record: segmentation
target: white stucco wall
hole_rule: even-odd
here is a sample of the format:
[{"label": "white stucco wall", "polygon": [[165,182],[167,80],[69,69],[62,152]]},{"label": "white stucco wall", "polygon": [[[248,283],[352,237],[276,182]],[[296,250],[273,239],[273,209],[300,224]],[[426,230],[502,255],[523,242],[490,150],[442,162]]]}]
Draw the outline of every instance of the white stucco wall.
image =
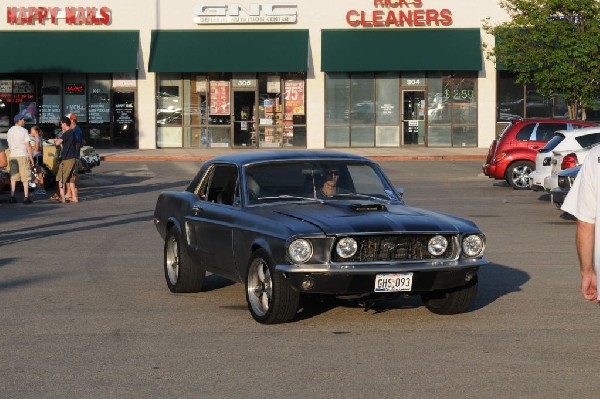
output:
[{"label": "white stucco wall", "polygon": [[[228,2],[207,0],[133,0],[73,1],[54,1],[50,4],[18,0],[5,2],[1,10],[6,13],[6,7],[100,7],[105,6],[111,8],[112,22],[109,26],[67,26],[64,21],[57,24],[11,25],[7,23],[6,14],[0,18],[0,30],[78,30],[82,29],[105,30],[140,30],[140,45],[137,96],[137,111],[139,134],[139,147],[145,149],[156,148],[155,107],[155,74],[147,71],[150,52],[150,36],[153,29],[205,30],[212,29],[308,29],[310,38],[309,51],[309,68],[306,87],[307,137],[308,148],[324,148],[324,75],[321,71],[321,29],[369,29],[360,27],[352,28],[346,23],[346,13],[352,9],[370,12],[378,0],[332,0],[328,1],[312,0],[279,1],[274,3],[297,4],[297,24],[285,24],[197,25],[192,21],[194,7],[199,4],[238,4],[247,8],[252,3],[267,4],[262,0]],[[395,8],[404,10],[417,9],[451,10],[453,23],[446,27],[427,26],[436,29],[459,28],[480,28],[484,19],[489,17],[494,22],[505,20],[507,16],[499,6],[497,0],[420,0],[422,6]],[[479,147],[488,147],[495,134],[495,94],[496,76],[493,63],[484,59],[484,69],[479,73],[478,90]],[[482,30],[482,40],[492,40]],[[403,29],[401,26],[375,29]],[[392,4],[401,4],[400,0],[390,0]],[[257,43],[257,57],[260,54]]]}]

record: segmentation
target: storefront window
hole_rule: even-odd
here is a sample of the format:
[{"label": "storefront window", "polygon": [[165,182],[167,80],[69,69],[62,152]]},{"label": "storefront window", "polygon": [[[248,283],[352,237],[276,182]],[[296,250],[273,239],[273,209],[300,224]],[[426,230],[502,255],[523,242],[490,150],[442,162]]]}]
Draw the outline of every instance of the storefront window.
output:
[{"label": "storefront window", "polygon": [[469,74],[456,74],[451,75],[429,74],[428,98],[429,102],[428,111],[428,146],[477,146],[477,106],[476,77]]},{"label": "storefront window", "polygon": [[83,74],[69,74],[63,76],[63,108],[66,115],[73,113],[73,114],[77,115],[77,122],[82,123],[87,122],[87,104],[86,97],[87,93],[86,76]]},{"label": "storefront window", "polygon": [[349,105],[350,93],[350,78],[348,74],[334,73],[326,74],[326,126],[333,125],[348,125],[350,121],[350,109]]},{"label": "storefront window", "polygon": [[373,74],[353,74],[351,78],[351,121],[352,125],[359,124],[373,124],[375,119],[374,104],[374,78]]},{"label": "storefront window", "polygon": [[385,147],[385,146],[396,147],[400,145],[400,132],[399,123],[400,119],[399,104],[399,73],[382,73],[376,75],[376,128],[375,145]]},{"label": "storefront window", "polygon": [[32,125],[38,123],[37,106],[37,101],[35,79],[23,78],[18,79],[0,79],[0,132],[6,132],[13,122],[13,117],[18,114],[25,116],[25,124]]},{"label": "storefront window", "polygon": [[182,147],[182,101],[183,83],[179,74],[160,74],[158,77],[157,108],[157,143],[158,147]]},{"label": "storefront window", "polygon": [[[83,129],[84,135],[84,143],[96,146],[100,146],[109,144],[111,139],[110,126],[111,119],[110,117],[111,105],[110,101],[111,89],[111,81],[109,75],[92,75],[89,80],[88,107],[88,129]],[[83,123],[83,121],[78,121],[78,123]]]}]

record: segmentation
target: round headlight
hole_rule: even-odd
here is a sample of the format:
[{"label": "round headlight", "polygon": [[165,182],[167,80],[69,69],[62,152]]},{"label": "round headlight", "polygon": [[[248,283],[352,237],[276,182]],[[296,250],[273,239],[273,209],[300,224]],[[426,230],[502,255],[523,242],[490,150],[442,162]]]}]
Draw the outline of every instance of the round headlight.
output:
[{"label": "round headlight", "polygon": [[339,240],[336,246],[336,251],[339,256],[343,258],[349,258],[353,256],[357,251],[358,247],[357,243],[355,239],[348,237],[346,237]]},{"label": "round headlight", "polygon": [[474,257],[479,255],[483,252],[484,246],[483,238],[478,235],[468,235],[463,239],[462,244],[462,248],[465,255],[469,257]]},{"label": "round headlight", "polygon": [[444,236],[440,235],[436,235],[429,240],[428,245],[428,250],[431,255],[438,256],[442,255],[446,250],[448,246],[448,241]]},{"label": "round headlight", "polygon": [[312,245],[308,240],[302,239],[297,239],[290,243],[288,249],[288,253],[292,261],[299,263],[303,263],[307,261],[312,257],[313,253],[313,249]]}]

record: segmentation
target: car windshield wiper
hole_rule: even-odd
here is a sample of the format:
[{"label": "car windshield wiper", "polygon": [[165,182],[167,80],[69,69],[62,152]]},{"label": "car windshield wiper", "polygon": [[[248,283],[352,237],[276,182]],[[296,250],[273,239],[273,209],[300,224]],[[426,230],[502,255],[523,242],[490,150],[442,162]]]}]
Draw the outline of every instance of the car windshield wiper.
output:
[{"label": "car windshield wiper", "polygon": [[391,201],[390,200],[369,195],[357,193],[338,193],[328,198],[342,197],[353,198],[361,198],[373,200],[380,202],[388,203]]},{"label": "car windshield wiper", "polygon": [[282,195],[278,196],[259,197],[258,200],[268,200],[266,201],[273,200],[303,200],[317,202],[323,203],[324,202],[322,199],[307,197],[299,196],[285,195]]}]

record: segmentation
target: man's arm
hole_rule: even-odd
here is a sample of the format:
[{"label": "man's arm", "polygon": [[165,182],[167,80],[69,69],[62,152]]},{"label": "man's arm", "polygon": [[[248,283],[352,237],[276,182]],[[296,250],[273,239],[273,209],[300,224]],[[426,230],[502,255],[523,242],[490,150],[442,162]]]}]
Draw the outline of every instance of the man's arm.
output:
[{"label": "man's arm", "polygon": [[7,166],[8,162],[6,154],[4,150],[0,150],[0,168]]},{"label": "man's arm", "polygon": [[594,269],[593,258],[595,234],[595,224],[589,223],[579,220],[577,221],[576,244],[580,265],[580,270],[582,278],[581,290],[585,299],[591,301],[598,303],[598,294],[596,273]]},{"label": "man's arm", "polygon": [[32,148],[29,141],[27,141],[26,144],[25,144],[29,159],[31,165],[34,165],[33,155]]}]

